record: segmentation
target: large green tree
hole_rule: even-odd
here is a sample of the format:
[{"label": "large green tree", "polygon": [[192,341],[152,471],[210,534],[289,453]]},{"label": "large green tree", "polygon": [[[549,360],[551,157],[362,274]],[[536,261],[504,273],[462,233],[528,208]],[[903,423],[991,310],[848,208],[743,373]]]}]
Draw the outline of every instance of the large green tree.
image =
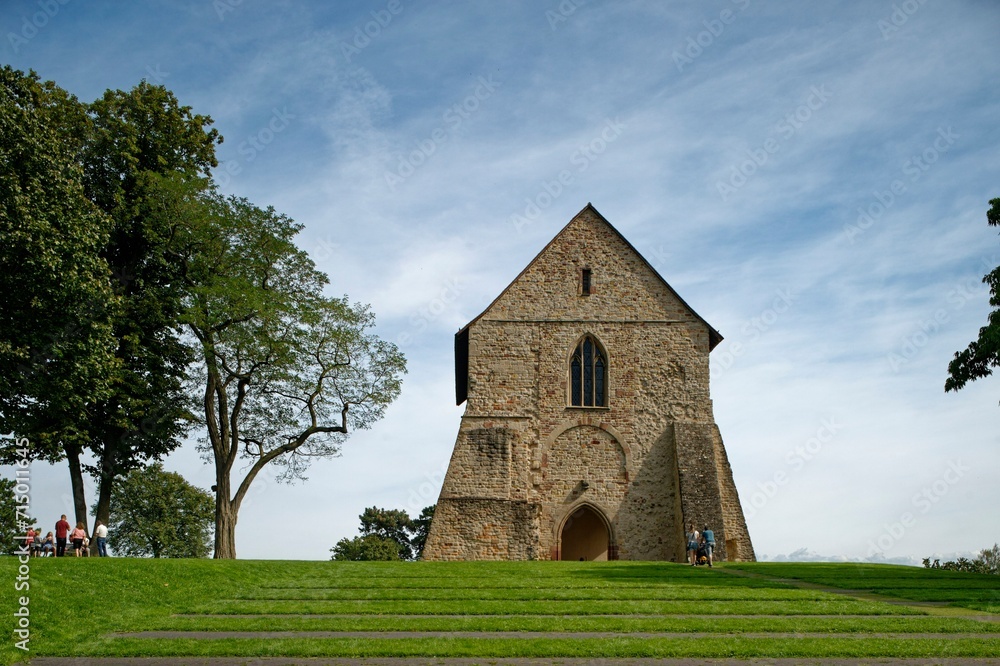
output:
[{"label": "large green tree", "polygon": [[[988,316],[986,325],[980,329],[978,338],[969,344],[965,350],[956,353],[948,368],[949,375],[945,384],[945,391],[958,391],[969,382],[991,375],[994,368],[1000,365],[1000,266],[983,277],[983,282],[990,287],[990,305],[994,308]],[[990,208],[987,213],[988,224],[995,227],[1000,226],[1000,197],[990,200]]]},{"label": "large green tree", "polygon": [[411,534],[415,528],[413,522],[405,510],[389,510],[376,507],[369,507],[364,510],[360,517],[361,524],[360,531],[363,536],[374,535],[393,541],[397,544],[399,559],[406,560],[414,559],[414,553],[411,541]]},{"label": "large green tree", "polygon": [[[109,266],[101,254],[109,239],[111,220],[89,200],[82,185],[83,171],[79,160],[80,136],[86,123],[83,106],[52,83],[41,83],[37,76],[2,67],[0,71],[0,239],[0,399],[0,431],[27,438],[30,457],[56,462],[72,451],[74,495],[84,493],[78,454],[89,441],[95,403],[110,396],[118,366],[110,315],[119,304],[108,282]],[[18,456],[13,445],[4,445],[1,456],[6,463]],[[86,506],[77,504],[77,520],[86,520]]]},{"label": "large green tree", "polygon": [[342,538],[331,550],[333,560],[408,560],[419,559],[422,553],[436,505],[424,508],[418,518],[412,520],[405,510],[390,510],[374,507],[366,508],[360,516],[360,535],[352,539]]},{"label": "large green tree", "polygon": [[[151,213],[150,195],[164,176],[201,182],[216,164],[214,146],[221,140],[207,117],[194,114],[163,87],[142,82],[130,91],[110,91],[88,106],[51,84],[3,67],[0,95],[0,204],[3,208],[0,285],[6,301],[0,307],[0,427],[29,439],[33,458],[68,461],[77,522],[87,522],[82,472],[89,471],[98,481],[97,519],[107,522],[112,484],[132,468],[157,459],[180,444],[192,414],[186,408],[183,380],[192,356],[183,339],[184,282],[172,248],[179,223]],[[83,455],[92,451],[95,463],[84,468]]]},{"label": "large green tree", "polygon": [[235,528],[239,509],[255,479],[267,465],[278,468],[277,481],[302,480],[311,459],[335,456],[351,430],[371,427],[398,395],[406,362],[396,346],[377,337],[372,331],[375,319],[368,307],[322,294],[328,279],[293,242],[301,227],[272,209],[262,209],[243,199],[222,197],[210,191],[197,191],[175,180],[166,183],[160,214],[190,221],[188,237],[181,244],[190,250],[182,259],[189,291],[187,323],[199,355],[200,386],[198,400],[207,433],[202,445],[214,462],[216,478],[215,558],[235,558]]},{"label": "large green tree", "polygon": [[436,504],[424,508],[417,518],[413,519],[412,535],[410,539],[416,559],[422,558],[422,554],[426,543],[436,506]]},{"label": "large green tree", "polygon": [[159,182],[165,177],[195,183],[199,188],[216,163],[214,149],[220,138],[209,117],[195,114],[167,89],[144,81],[128,91],[109,91],[88,107],[88,123],[82,150],[86,194],[112,221],[109,239],[101,253],[108,264],[118,305],[112,318],[118,363],[112,393],[94,405],[89,447],[97,461],[88,469],[99,483],[95,519],[107,523],[113,486],[118,478],[150,460],[157,460],[179,445],[193,417],[187,408],[184,380],[193,355],[181,337],[185,290],[183,264],[179,263],[176,243],[187,221],[158,214],[164,192]]},{"label": "large green tree", "polygon": [[161,558],[190,558],[207,557],[211,552],[214,500],[210,493],[189,483],[179,474],[165,471],[161,463],[155,463],[143,468],[132,470],[116,484],[112,493],[108,545],[116,555]]}]

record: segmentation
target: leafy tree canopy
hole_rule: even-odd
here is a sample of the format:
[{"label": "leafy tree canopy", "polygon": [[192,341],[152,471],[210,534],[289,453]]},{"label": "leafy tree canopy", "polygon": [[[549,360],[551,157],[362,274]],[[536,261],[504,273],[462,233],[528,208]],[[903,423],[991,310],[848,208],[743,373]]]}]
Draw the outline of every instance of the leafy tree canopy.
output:
[{"label": "leafy tree canopy", "polygon": [[[0,372],[0,432],[31,437],[31,456],[54,461],[61,458],[63,442],[85,443],[91,404],[110,395],[117,363],[110,313],[117,303],[108,281],[109,267],[101,252],[109,238],[112,221],[86,198],[73,130],[83,123],[82,105],[52,83],[41,84],[34,72],[26,75],[7,66],[0,67],[0,238]],[[5,446],[3,458],[8,461],[16,454]]]},{"label": "leafy tree canopy", "polygon": [[[949,375],[945,384],[945,391],[956,391],[961,389],[969,382],[991,375],[994,368],[1000,365],[1000,266],[983,277],[983,282],[990,286],[990,304],[993,308],[987,319],[987,325],[980,329],[978,338],[969,344],[965,350],[956,353],[948,368]],[[991,206],[987,213],[988,224],[995,227],[1000,226],[1000,197],[990,201]]]},{"label": "leafy tree canopy", "polygon": [[[183,384],[193,354],[182,339],[183,269],[171,248],[181,221],[156,215],[149,198],[163,176],[205,182],[216,163],[214,149],[221,140],[209,117],[195,114],[164,87],[142,82],[129,91],[110,91],[86,105],[51,83],[3,66],[0,71],[0,232],[5,242],[0,248],[0,361],[0,430],[31,438],[31,457],[69,462],[77,522],[87,519],[82,474],[87,470],[99,481],[98,519],[107,521],[111,485],[128,471],[179,446],[191,420]],[[96,463],[84,466],[83,450],[91,450]]]},{"label": "leafy tree canopy", "polygon": [[182,337],[182,316],[185,305],[184,265],[178,261],[177,238],[187,220],[159,215],[163,196],[162,179],[183,180],[201,188],[217,163],[214,148],[221,140],[209,117],[195,114],[164,87],[143,81],[128,91],[110,91],[88,106],[82,153],[85,193],[112,221],[109,238],[101,252],[110,267],[110,280],[118,299],[112,318],[118,363],[112,395],[94,405],[89,447],[98,461],[87,469],[100,483],[96,518],[107,522],[111,488],[118,478],[134,468],[158,459],[179,445],[193,418],[186,402],[184,379],[194,356]]},{"label": "leafy tree canopy", "polygon": [[414,526],[406,511],[400,510],[388,510],[375,507],[365,508],[360,517],[361,524],[360,531],[363,536],[374,535],[393,541],[397,544],[398,554],[398,559],[407,560],[413,559],[414,555],[410,537]]},{"label": "leafy tree canopy", "polygon": [[174,558],[207,557],[211,552],[212,527],[214,518],[214,502],[211,494],[190,484],[179,474],[165,471],[159,462],[144,468],[133,470],[114,488],[111,501],[111,517],[108,526],[108,545],[116,554],[135,557]]},{"label": "leafy tree canopy", "polygon": [[[324,294],[328,279],[294,243],[301,226],[270,208],[218,194],[210,178],[219,137],[209,117],[195,114],[163,87],[142,82],[130,91],[110,91],[88,106],[51,85],[4,67],[0,84],[0,202],[5,212],[0,229],[12,241],[0,250],[0,293],[14,296],[0,310],[0,427],[31,439],[33,457],[68,461],[77,521],[86,520],[82,473],[87,470],[100,482],[96,518],[108,523],[114,485],[127,471],[158,459],[180,444],[189,424],[200,419],[207,433],[203,444],[216,466],[216,557],[235,557],[235,526],[239,507],[254,479],[267,464],[282,468],[277,480],[303,479],[311,458],[335,456],[351,431],[375,424],[399,394],[406,361],[396,346],[373,334],[374,316],[366,306]],[[194,380],[197,414],[191,411],[187,380]],[[85,464],[84,449],[94,454],[94,464]]]},{"label": "leafy tree canopy", "polygon": [[[223,197],[208,188],[201,191],[175,179],[163,181],[161,215],[189,221],[179,237],[188,291],[185,320],[198,353],[196,397],[207,435],[202,445],[216,467],[216,558],[235,558],[235,525],[240,505],[258,473],[269,464],[279,468],[278,481],[302,480],[312,458],[336,456],[350,431],[372,427],[399,394],[406,361],[396,346],[373,334],[374,316],[368,307],[322,293],[328,279],[293,241],[301,226],[270,208],[262,209],[241,198]],[[246,463],[241,477],[232,478],[240,458]]]},{"label": "leafy tree canopy", "polygon": [[401,559],[399,544],[395,540],[375,534],[369,534],[349,539],[345,538],[340,540],[331,550],[333,554],[331,560],[344,561],[397,561]]},{"label": "leafy tree canopy", "polygon": [[372,506],[366,509],[359,517],[361,524],[359,529],[361,536],[350,539],[341,539],[332,549],[334,560],[409,560],[418,559],[422,553],[434,512],[435,506],[424,507],[418,519],[411,519],[405,510],[388,510]]},{"label": "leafy tree canopy", "polygon": [[436,504],[424,508],[418,517],[413,520],[413,527],[411,541],[417,559],[421,558],[429,532],[434,513],[436,508]]}]

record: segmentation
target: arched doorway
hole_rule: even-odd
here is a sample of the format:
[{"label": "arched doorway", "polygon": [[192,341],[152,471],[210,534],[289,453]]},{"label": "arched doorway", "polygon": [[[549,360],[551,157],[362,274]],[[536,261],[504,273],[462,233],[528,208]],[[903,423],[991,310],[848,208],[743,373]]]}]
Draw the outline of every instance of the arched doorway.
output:
[{"label": "arched doorway", "polygon": [[582,505],[567,518],[561,530],[561,536],[560,559],[572,561],[606,561],[614,558],[611,537],[606,521],[602,515],[592,507],[587,505]]}]

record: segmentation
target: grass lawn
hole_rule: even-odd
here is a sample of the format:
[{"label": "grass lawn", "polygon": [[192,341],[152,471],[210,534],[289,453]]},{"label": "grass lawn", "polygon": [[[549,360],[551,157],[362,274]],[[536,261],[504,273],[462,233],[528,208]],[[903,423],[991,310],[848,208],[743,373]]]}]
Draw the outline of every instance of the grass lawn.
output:
[{"label": "grass lawn", "polygon": [[[1000,612],[1000,578],[884,565],[764,563],[721,565],[712,570],[665,563],[584,563],[570,562],[461,563],[366,563],[46,558],[30,561],[29,590],[2,594],[2,615],[15,623],[0,651],[0,664],[36,656],[234,656],[643,657],[992,657],[1000,654],[1000,622],[982,621],[981,616]],[[15,647],[20,596],[28,596],[29,653]],[[12,591],[19,575],[16,558],[0,558],[0,576]],[[824,587],[862,591],[863,598],[827,591]],[[238,636],[191,632],[243,632]],[[913,600],[913,606],[893,602],[899,599]],[[144,632],[172,632],[156,636]]]},{"label": "grass lawn", "polygon": [[933,602],[944,602],[954,606],[1000,614],[1000,576],[996,576],[916,568],[860,564],[838,564],[820,563],[798,564],[772,563],[732,564],[733,568],[774,578],[792,579],[835,588],[863,591],[898,599]]}]

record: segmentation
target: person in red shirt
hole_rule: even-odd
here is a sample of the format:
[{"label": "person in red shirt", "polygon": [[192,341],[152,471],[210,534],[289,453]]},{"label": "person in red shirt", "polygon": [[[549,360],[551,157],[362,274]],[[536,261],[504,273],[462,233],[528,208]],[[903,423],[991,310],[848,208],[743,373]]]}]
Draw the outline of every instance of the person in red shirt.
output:
[{"label": "person in red shirt", "polygon": [[56,547],[56,556],[60,557],[64,556],[67,542],[67,537],[71,526],[66,519],[66,515],[64,513],[55,525]]}]

